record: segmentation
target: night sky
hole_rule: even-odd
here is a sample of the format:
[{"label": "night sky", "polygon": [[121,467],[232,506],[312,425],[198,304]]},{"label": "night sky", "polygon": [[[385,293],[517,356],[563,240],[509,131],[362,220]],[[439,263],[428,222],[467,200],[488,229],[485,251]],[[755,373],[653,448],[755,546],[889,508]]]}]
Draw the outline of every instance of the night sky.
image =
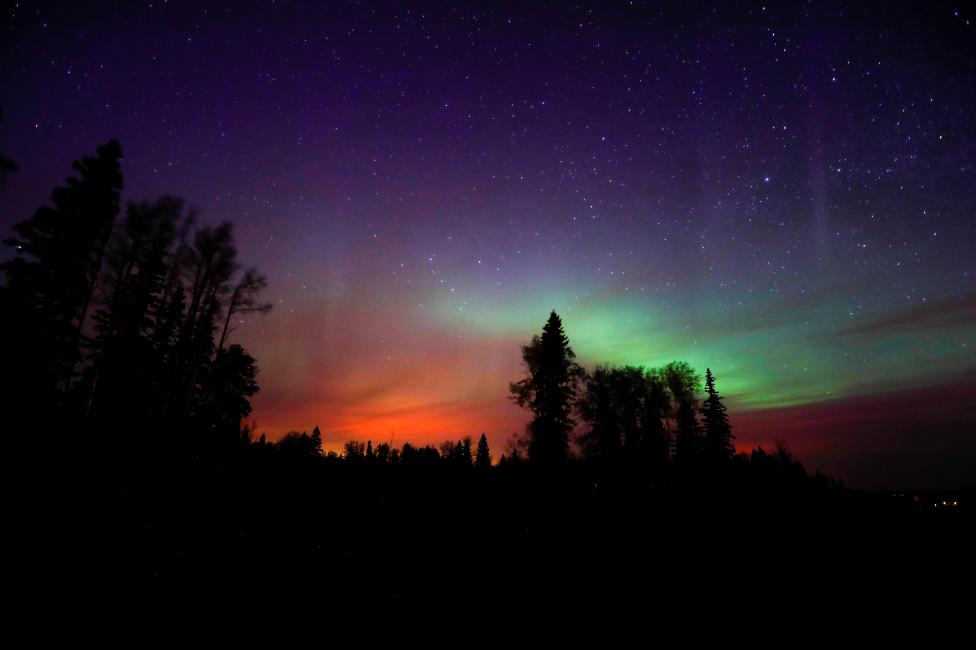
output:
[{"label": "night sky", "polygon": [[508,383],[522,376],[520,348],[556,309],[581,362],[658,365],[677,359],[714,372],[730,411],[740,450],[783,439],[809,468],[831,472],[855,487],[956,484],[976,478],[976,11],[970,3],[727,3],[717,9],[694,3],[431,3],[155,2],[6,5],[0,40],[0,151],[19,165],[0,195],[2,231],[31,215],[70,172],[70,162],[114,136],[122,140],[127,200],[176,194],[200,209],[204,221],[234,220],[241,260],[268,274],[273,313],[248,320],[235,334],[262,367],[253,418],[271,437],[320,425],[329,449],[351,438],[398,444],[487,434],[497,457],[528,416],[507,399]]}]

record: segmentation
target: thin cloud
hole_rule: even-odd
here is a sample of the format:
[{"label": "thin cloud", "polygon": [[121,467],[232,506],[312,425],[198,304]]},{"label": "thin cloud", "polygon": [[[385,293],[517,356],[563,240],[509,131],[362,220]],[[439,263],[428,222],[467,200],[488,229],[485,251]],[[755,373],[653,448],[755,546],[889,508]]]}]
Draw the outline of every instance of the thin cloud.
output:
[{"label": "thin cloud", "polygon": [[966,325],[976,325],[976,292],[961,296],[948,297],[916,305],[899,311],[885,318],[863,323],[854,324],[840,329],[831,334],[835,337],[844,337],[861,336],[903,331],[910,332],[918,332],[945,329]]}]

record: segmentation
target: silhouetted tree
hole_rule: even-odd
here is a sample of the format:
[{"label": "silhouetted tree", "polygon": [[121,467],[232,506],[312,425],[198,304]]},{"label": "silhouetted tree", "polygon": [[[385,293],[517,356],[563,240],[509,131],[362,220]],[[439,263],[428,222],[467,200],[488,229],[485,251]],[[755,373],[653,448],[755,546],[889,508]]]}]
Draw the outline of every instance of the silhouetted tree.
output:
[{"label": "silhouetted tree", "polygon": [[683,400],[678,403],[675,419],[676,423],[674,447],[674,457],[676,462],[681,463],[693,462],[701,456],[702,448],[701,430],[694,411],[693,402]]},{"label": "silhouetted tree", "polygon": [[322,438],[320,429],[317,424],[313,429],[311,436],[312,443],[314,448],[317,455],[322,455]]},{"label": "silhouetted tree", "polygon": [[518,448],[511,448],[507,454],[503,454],[499,460],[499,468],[511,468],[520,465],[525,460]]},{"label": "silhouetted tree", "polygon": [[722,461],[731,459],[735,453],[732,434],[725,407],[720,396],[715,388],[715,379],[710,369],[706,369],[705,386],[708,397],[703,402],[702,409],[705,449],[709,459]]},{"label": "silhouetted tree", "polygon": [[205,426],[219,435],[218,440],[231,440],[239,434],[241,423],[251,412],[250,400],[259,390],[256,380],[257,368],[254,359],[239,345],[235,344],[224,350],[218,350],[213,362],[207,365],[205,378],[199,391],[200,404],[199,411],[205,422]]},{"label": "silhouetted tree", "polygon": [[640,422],[640,416],[642,409],[642,403],[646,396],[648,378],[643,368],[631,366],[625,366],[613,370],[611,377],[611,387],[623,446],[630,456],[638,454],[642,445]]},{"label": "silhouetted tree", "polygon": [[700,385],[700,379],[686,362],[672,362],[663,369],[663,373],[676,406],[675,411],[675,426],[674,455],[675,461],[684,464],[695,461],[702,455],[702,440],[700,428],[695,412],[695,396]]},{"label": "silhouetted tree", "polygon": [[250,268],[243,273],[230,296],[226,309],[226,315],[217,348],[219,350],[223,348],[227,337],[235,328],[231,320],[236,316],[251,313],[258,313],[267,314],[272,308],[272,303],[258,303],[257,296],[266,286],[267,282],[265,277],[254,268]]},{"label": "silhouetted tree", "polygon": [[166,410],[172,417],[181,418],[191,413],[201,368],[214,353],[216,321],[220,314],[223,298],[230,293],[229,281],[236,268],[236,249],[233,243],[232,224],[224,222],[214,228],[202,227],[195,234],[193,244],[187,247],[180,259],[183,275],[189,279],[187,305],[174,352],[172,377],[174,386],[168,391]]},{"label": "silhouetted tree", "polygon": [[589,431],[581,436],[580,441],[584,457],[607,461],[617,458],[621,450],[621,424],[615,399],[614,369],[604,366],[599,366],[586,378],[578,406],[581,417],[589,426]]},{"label": "silhouetted tree", "polygon": [[492,460],[486,435],[483,433],[480,438],[477,447],[475,462],[475,467],[481,470],[490,469]]},{"label": "silhouetted tree", "polygon": [[659,467],[668,461],[668,436],[662,420],[669,411],[669,397],[660,373],[633,366],[614,368],[599,366],[588,378],[579,405],[580,414],[591,427],[581,438],[583,452],[586,457],[605,461],[613,459],[625,460],[631,464]]},{"label": "silhouetted tree", "polygon": [[584,372],[574,361],[575,355],[564,332],[559,316],[553,311],[543,329],[542,335],[533,337],[532,342],[521,349],[528,376],[521,380],[510,384],[510,391],[516,403],[531,410],[534,416],[528,427],[530,460],[542,463],[553,463],[566,459],[568,455],[569,434],[575,424],[571,416],[578,385]]},{"label": "silhouetted tree", "polygon": [[[435,468],[444,459],[435,447],[428,445],[421,447],[417,447],[406,442],[402,447],[401,460],[402,466],[411,466],[417,468],[423,467],[429,469]],[[449,443],[453,448],[453,444]]]},{"label": "silhouetted tree", "polygon": [[438,451],[441,458],[447,461],[454,461],[460,456],[460,442],[455,443],[455,441],[447,440],[440,443],[438,447]]},{"label": "silhouetted tree", "polygon": [[319,455],[316,449],[311,436],[306,432],[291,431],[287,433],[275,444],[275,448],[286,457],[301,458],[315,457]]},{"label": "silhouetted tree", "polygon": [[656,370],[645,371],[644,393],[641,404],[642,408],[639,414],[640,446],[638,451],[639,457],[651,467],[659,469],[669,461],[670,439],[664,420],[670,415],[671,404],[664,379],[661,372]]},{"label": "silhouetted tree", "polygon": [[[344,444],[344,458],[348,461],[355,461],[362,460],[365,455],[365,446],[362,442],[349,440]],[[406,451],[407,445],[404,445],[404,454]]]},{"label": "silhouetted tree", "polygon": [[0,265],[8,279],[0,294],[0,305],[4,314],[2,339],[8,348],[6,374],[17,378],[5,386],[5,395],[20,404],[39,401],[50,403],[56,389],[67,390],[79,359],[79,344],[95,289],[96,281],[112,228],[119,211],[119,196],[122,185],[120,144],[114,140],[98,148],[95,157],[86,156],[72,165],[78,176],[69,178],[66,185],[55,189],[52,195],[53,207],[42,207],[29,219],[14,226],[15,236],[3,242],[15,248],[16,256]]},{"label": "silhouetted tree", "polygon": [[[15,247],[15,256],[1,265],[7,281],[0,289],[0,339],[8,372],[3,373],[2,393],[21,408],[7,416],[16,427],[21,414],[31,413],[32,418],[65,418],[64,424],[81,424],[65,419],[75,415],[85,416],[83,424],[117,447],[121,441],[157,441],[166,429],[184,434],[213,433],[206,441],[237,449],[243,439],[242,420],[251,412],[250,399],[257,391],[255,360],[240,346],[226,346],[226,336],[240,314],[268,311],[256,298],[266,281],[253,267],[234,281],[236,253],[230,223],[193,230],[193,215],[184,216],[182,200],[166,196],[154,202],[129,203],[124,220],[116,224],[122,185],[120,144],[113,140],[73,165],[77,175],[52,193],[53,207],[42,207],[30,219],[14,226],[15,236],[4,242]],[[221,346],[216,345],[215,336],[221,323]]]},{"label": "silhouetted tree", "polygon": [[85,413],[91,415],[100,402],[107,402],[102,414],[112,412],[118,420],[136,418],[143,420],[149,413],[153,381],[162,362],[161,351],[153,346],[153,335],[158,323],[153,316],[161,311],[166,279],[173,261],[171,251],[182,215],[182,200],[165,197],[154,203],[129,204],[125,217],[115,230],[105,255],[97,307],[93,318],[96,334],[88,343],[90,365],[86,371],[85,391],[87,395]]}]

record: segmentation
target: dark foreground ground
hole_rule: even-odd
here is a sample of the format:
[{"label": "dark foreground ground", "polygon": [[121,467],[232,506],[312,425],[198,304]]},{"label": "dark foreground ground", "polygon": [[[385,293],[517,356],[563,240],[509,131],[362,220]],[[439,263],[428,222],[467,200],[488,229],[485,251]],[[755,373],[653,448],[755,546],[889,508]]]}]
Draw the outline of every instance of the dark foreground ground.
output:
[{"label": "dark foreground ground", "polygon": [[[758,591],[767,602],[822,592],[837,600],[909,599],[971,577],[973,491],[898,497],[731,478],[721,479],[671,475],[667,479],[575,466],[547,471],[528,465],[478,471],[443,468],[378,467],[297,459],[238,458],[221,462],[189,458],[169,463],[112,460],[56,478],[40,473],[19,489],[47,497],[50,508],[25,508],[26,525],[15,534],[29,549],[20,568],[33,577],[29,585],[81,590],[97,604],[149,593],[177,602],[210,599],[223,605],[313,599],[353,608],[473,606],[479,602],[506,603],[517,611],[543,603],[564,603],[572,613],[592,606],[663,599],[693,608],[736,601]],[[932,499],[955,496],[956,507],[933,507]]]}]

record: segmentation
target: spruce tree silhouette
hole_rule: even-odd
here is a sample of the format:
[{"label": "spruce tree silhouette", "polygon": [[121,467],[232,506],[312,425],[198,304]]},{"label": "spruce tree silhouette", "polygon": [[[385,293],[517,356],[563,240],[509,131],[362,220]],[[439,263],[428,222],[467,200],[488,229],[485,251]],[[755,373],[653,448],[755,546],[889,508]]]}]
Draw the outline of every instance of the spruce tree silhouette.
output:
[{"label": "spruce tree silhouette", "polygon": [[483,433],[480,438],[477,447],[475,459],[475,467],[480,470],[485,470],[491,467],[492,460],[486,435]]},{"label": "spruce tree silhouette", "polygon": [[560,317],[552,311],[541,336],[534,336],[531,343],[522,347],[522,354],[528,377],[510,384],[511,397],[518,405],[530,409],[534,416],[527,428],[529,459],[534,462],[544,464],[560,463],[568,458],[569,435],[574,425],[572,411],[579,383],[583,377],[583,369],[574,361],[575,356],[563,329]]},{"label": "spruce tree silhouette", "polygon": [[734,439],[728,419],[725,405],[715,388],[715,379],[710,369],[706,369],[705,386],[708,396],[704,401],[702,410],[706,452],[710,460],[722,461],[731,459],[735,455]]},{"label": "spruce tree silhouette", "polygon": [[317,424],[313,429],[311,436],[312,444],[314,448],[316,455],[322,455],[322,438],[320,429]]}]

